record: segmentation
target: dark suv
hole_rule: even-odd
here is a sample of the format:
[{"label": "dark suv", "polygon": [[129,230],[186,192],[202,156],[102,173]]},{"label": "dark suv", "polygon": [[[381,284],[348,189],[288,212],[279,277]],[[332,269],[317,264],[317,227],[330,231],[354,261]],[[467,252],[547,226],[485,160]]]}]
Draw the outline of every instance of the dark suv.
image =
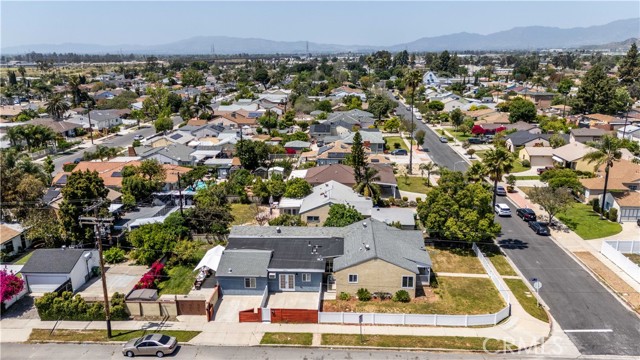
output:
[{"label": "dark suv", "polygon": [[525,221],[536,221],[536,215],[534,211],[532,209],[528,208],[520,208],[516,210],[516,215]]},{"label": "dark suv", "polygon": [[467,140],[469,143],[470,144],[483,144],[486,142],[483,139],[479,138],[472,137]]},{"label": "dark suv", "polygon": [[535,233],[539,235],[548,236],[550,235],[550,231],[546,223],[539,222],[535,221],[529,221],[529,226]]}]

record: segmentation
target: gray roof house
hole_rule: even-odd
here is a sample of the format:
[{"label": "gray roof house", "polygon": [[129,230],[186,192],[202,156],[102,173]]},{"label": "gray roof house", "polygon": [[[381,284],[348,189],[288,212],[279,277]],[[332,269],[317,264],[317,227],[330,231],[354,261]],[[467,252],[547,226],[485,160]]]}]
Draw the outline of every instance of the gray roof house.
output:
[{"label": "gray roof house", "polygon": [[[361,134],[363,144],[370,149],[372,153],[384,153],[384,148],[385,142],[381,132],[377,130],[361,129],[363,130],[357,131]],[[342,139],[344,143],[351,145],[353,144],[353,138],[355,135],[355,131],[346,136]]]},{"label": "gray roof house", "polygon": [[42,293],[54,291],[60,287],[68,281],[70,285],[69,289],[75,292],[91,277],[93,267],[99,266],[99,258],[97,250],[78,249],[63,248],[54,249],[36,249],[33,254],[21,270],[22,275],[30,292],[35,293]]},{"label": "gray roof house", "polygon": [[431,260],[424,246],[424,240],[420,231],[402,231],[373,219],[367,219],[342,228],[318,227],[233,226],[229,238],[229,243],[222,255],[216,276],[224,294],[247,295],[261,295],[266,290],[271,293],[291,291],[302,292],[318,292],[326,282],[329,291],[356,293],[358,287],[367,287],[369,291],[394,293],[403,289],[415,297],[415,290],[428,281],[431,269]]},{"label": "gray roof house", "polygon": [[141,159],[155,159],[162,164],[185,165],[195,165],[196,158],[191,154],[196,150],[188,146],[177,143],[164,147],[156,147],[142,146],[134,148],[135,155],[141,157]]}]

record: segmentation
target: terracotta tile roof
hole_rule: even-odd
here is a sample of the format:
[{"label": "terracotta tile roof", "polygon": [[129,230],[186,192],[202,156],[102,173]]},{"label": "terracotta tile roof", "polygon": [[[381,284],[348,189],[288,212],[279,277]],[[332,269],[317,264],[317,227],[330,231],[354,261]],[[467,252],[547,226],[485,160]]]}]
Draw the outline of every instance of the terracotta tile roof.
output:
[{"label": "terracotta tile roof", "polygon": [[[308,182],[314,186],[333,180],[348,186],[355,186],[354,172],[353,168],[349,166],[341,164],[333,164],[331,165],[320,166],[308,169],[305,178]],[[374,183],[389,184],[397,184],[392,167],[387,165],[378,165],[374,164],[372,167],[378,170],[378,175],[381,179]]]},{"label": "terracotta tile roof", "polygon": [[614,195],[615,199],[618,204],[619,205],[623,207],[640,207],[640,192],[635,191],[631,191],[620,195]]},{"label": "terracotta tile roof", "polygon": [[190,119],[187,123],[187,126],[202,126],[207,124],[208,122],[208,120],[193,118],[194,119]]},{"label": "terracotta tile roof", "polygon": [[496,112],[498,113],[493,113],[483,117],[480,120],[476,121],[476,124],[485,124],[489,123],[498,124],[508,124],[510,123],[509,118],[509,113],[501,112]]},{"label": "terracotta tile roof", "polygon": [[586,115],[584,116],[589,119],[606,123],[610,123],[613,121],[619,120],[615,117],[610,115],[602,114],[596,113],[598,114],[594,114]]},{"label": "terracotta tile roof", "polygon": [[[624,160],[619,160],[610,169],[609,174],[608,189],[613,190],[628,190],[627,184],[635,183],[640,185],[640,164],[636,164],[630,161]],[[586,189],[595,190],[603,190],[604,188],[605,165],[603,163],[599,168],[594,178],[583,179],[579,180]]]},{"label": "terracotta tile roof", "polygon": [[241,113],[240,111],[229,112],[225,111],[215,111],[214,114],[214,119],[221,117],[226,119],[239,125],[249,125],[249,126],[257,124],[257,120],[253,118],[249,118]]}]

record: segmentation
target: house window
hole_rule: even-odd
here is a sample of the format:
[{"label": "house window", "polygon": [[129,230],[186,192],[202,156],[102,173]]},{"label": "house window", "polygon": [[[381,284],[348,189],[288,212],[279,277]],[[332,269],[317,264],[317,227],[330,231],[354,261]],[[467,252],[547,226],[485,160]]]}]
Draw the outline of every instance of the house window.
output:
[{"label": "house window", "polygon": [[412,276],[403,276],[402,279],[402,288],[413,288],[414,286],[414,277]]},{"label": "house window", "polygon": [[311,274],[309,273],[303,273],[302,276],[302,281],[305,282],[311,282]]},{"label": "house window", "polygon": [[320,221],[320,217],[318,216],[307,216],[307,223],[319,223]]},{"label": "house window", "polygon": [[276,274],[274,273],[269,273],[268,277],[270,278],[268,279],[276,279]]},{"label": "house window", "polygon": [[244,278],[244,286],[245,288],[254,289],[256,288],[256,278]]},{"label": "house window", "polygon": [[348,277],[348,282],[351,283],[358,283],[358,275],[356,274],[349,274]]}]

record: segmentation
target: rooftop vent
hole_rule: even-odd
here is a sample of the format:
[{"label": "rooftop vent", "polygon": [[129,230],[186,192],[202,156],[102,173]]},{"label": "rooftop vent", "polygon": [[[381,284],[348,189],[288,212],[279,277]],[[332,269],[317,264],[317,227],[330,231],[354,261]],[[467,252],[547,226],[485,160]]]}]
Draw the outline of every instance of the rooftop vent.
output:
[{"label": "rooftop vent", "polygon": [[281,233],[281,231],[280,227],[276,227],[276,231],[277,233]]},{"label": "rooftop vent", "polygon": [[369,244],[365,244],[365,248],[366,250],[370,250],[370,248]]},{"label": "rooftop vent", "polygon": [[228,271],[228,273],[232,273],[232,268],[229,268]]},{"label": "rooftop vent", "polygon": [[367,227],[367,223],[365,222],[362,223],[362,224],[365,229]]}]

